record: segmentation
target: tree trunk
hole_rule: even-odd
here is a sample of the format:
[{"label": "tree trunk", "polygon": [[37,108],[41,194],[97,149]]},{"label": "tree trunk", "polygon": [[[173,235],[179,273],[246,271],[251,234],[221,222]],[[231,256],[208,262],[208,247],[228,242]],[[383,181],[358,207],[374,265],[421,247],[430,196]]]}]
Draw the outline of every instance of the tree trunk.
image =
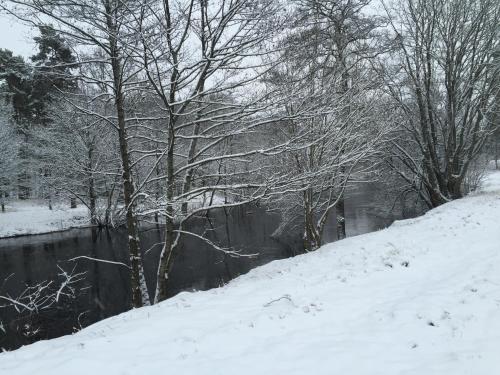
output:
[{"label": "tree trunk", "polygon": [[96,209],[96,197],[94,183],[94,179],[92,175],[89,180],[89,207],[91,220],[90,221],[92,225],[97,225],[98,221]]},{"label": "tree trunk", "polygon": [[88,163],[89,161],[88,170],[88,176],[89,180],[88,189],[89,201],[90,219],[91,225],[98,225],[98,220],[96,210],[96,202],[95,183],[94,176],[92,170],[93,149],[90,147],[88,151]]},{"label": "tree trunk", "polygon": [[137,308],[143,305],[142,297],[140,272],[142,272],[137,221],[135,216],[134,187],[131,174],[131,165],[129,155],[127,139],[124,96],[122,84],[122,66],[116,38],[117,34],[117,28],[112,16],[114,11],[108,1],[106,7],[107,26],[109,31],[109,38],[111,54],[111,62],[113,77],[113,86],[115,93],[115,105],[117,113],[118,131],[120,153],[122,164],[123,193],[126,212],[126,223],[128,238],[128,247],[130,260],[131,274],[132,306]]},{"label": "tree trunk", "polygon": [[[132,303],[133,307],[141,307],[143,304],[140,283],[140,263],[139,242],[137,222],[134,212],[135,203],[133,202],[134,188],[131,178],[130,164],[125,123],[125,118],[123,98],[123,94],[121,91],[121,86],[118,79],[115,78],[116,87],[118,87],[116,97],[116,103],[118,119],[118,128],[120,151],[122,162],[123,193],[126,210],[126,222],[128,238],[128,247],[130,259],[131,273]],[[120,69],[113,67],[114,74],[116,68],[116,74],[119,75]],[[114,67],[117,64],[113,63]]]},{"label": "tree trunk", "polygon": [[[202,117],[202,113],[203,109],[202,106],[203,100],[204,80],[200,80],[200,86],[198,91],[200,100],[196,114],[196,122],[194,126],[192,135],[193,137],[190,143],[188,154],[187,163],[188,165],[194,162],[194,158],[198,141],[197,135],[198,137],[201,127],[200,121]],[[193,168],[189,168],[186,173],[182,191],[185,195],[191,188],[192,180],[194,172]],[[188,210],[188,202],[184,202],[182,205],[181,211],[183,215],[186,215]]]},{"label": "tree trunk", "polygon": [[20,166],[20,170],[18,176],[18,199],[22,200],[26,200],[31,197],[30,178],[31,177],[27,171],[29,163],[28,150],[29,144],[28,135],[25,133],[22,141],[19,148],[19,160],[21,161]]},{"label": "tree trunk", "polygon": [[345,214],[345,203],[343,195],[339,200],[336,206],[336,210],[337,214],[336,216],[337,226],[337,240],[341,240],[346,238]]},{"label": "tree trunk", "polygon": [[174,219],[173,221],[174,212],[172,204],[174,193],[174,138],[173,124],[169,123],[169,148],[167,154],[166,164],[167,180],[167,184],[166,197],[167,199],[165,231],[165,242],[160,256],[160,260],[157,277],[157,286],[155,296],[155,303],[161,302],[167,298],[168,294],[168,280],[170,271],[173,264],[175,245],[175,240],[176,234],[174,231]]},{"label": "tree trunk", "polygon": [[[196,150],[197,140],[196,136],[198,135],[200,128],[200,124],[196,123],[194,127],[193,134],[192,134],[194,138],[191,141],[188,153],[188,157],[187,162],[189,164],[193,163],[194,159],[195,152]],[[184,182],[183,187],[183,194],[186,194],[191,188],[192,179],[194,171],[193,168],[189,168],[186,173]],[[181,213],[186,216],[188,209],[188,201],[182,203]]]},{"label": "tree trunk", "polygon": [[430,203],[431,203],[431,207],[429,208],[435,208],[447,202],[447,200],[443,195],[439,186],[440,185],[425,184],[425,188],[429,197]]},{"label": "tree trunk", "polygon": [[[342,190],[336,206],[335,205],[336,211],[336,218],[337,240],[341,240],[346,238],[346,226],[345,207],[344,190]],[[344,179],[345,177],[345,167],[340,167],[341,178]],[[343,183],[347,183],[346,181]]]},{"label": "tree trunk", "polygon": [[320,232],[317,229],[315,223],[314,210],[312,206],[313,197],[313,193],[311,189],[309,189],[304,192],[304,222],[305,226],[304,235],[304,246],[306,251],[312,251],[317,249],[322,245]]},{"label": "tree trunk", "polygon": [[[344,36],[341,31],[337,37],[336,42],[338,50],[338,54],[337,58],[342,70],[341,81],[341,95],[345,97],[349,92],[349,84],[350,76],[347,67],[347,63],[345,53]],[[341,240],[346,238],[346,223],[345,210],[344,189],[342,189],[336,207],[337,235],[337,239]],[[351,110],[350,106],[348,105],[343,112],[343,121],[348,121]],[[340,168],[341,180],[343,184],[347,184],[345,173],[347,168],[343,166]],[[341,155],[345,154],[344,147],[341,150]]]},{"label": "tree trunk", "polygon": [[495,141],[495,167],[498,171],[499,168],[499,164],[500,150],[498,137]]},{"label": "tree trunk", "polygon": [[448,191],[451,199],[458,199],[463,197],[462,184],[462,179],[451,176],[448,181]]}]

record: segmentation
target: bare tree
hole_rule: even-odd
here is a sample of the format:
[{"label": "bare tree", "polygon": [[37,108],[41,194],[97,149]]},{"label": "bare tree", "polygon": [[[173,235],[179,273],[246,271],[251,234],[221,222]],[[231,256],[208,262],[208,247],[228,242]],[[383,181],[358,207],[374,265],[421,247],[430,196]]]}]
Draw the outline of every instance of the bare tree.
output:
[{"label": "bare tree", "polygon": [[[31,285],[26,285],[22,291],[16,296],[4,293],[2,289],[13,275],[11,275],[0,283],[0,311],[12,310],[16,316],[20,317],[22,322],[22,334],[26,337],[30,339],[37,336],[41,328],[37,322],[36,317],[40,314],[48,313],[76,300],[81,290],[81,283],[84,279],[84,273],[77,273],[74,268],[69,272],[58,266],[59,271],[57,280],[47,280]],[[5,330],[1,317],[0,319],[0,330]]]},{"label": "bare tree", "polygon": [[[114,101],[115,109],[115,116],[100,117],[117,131],[122,170],[123,196],[126,209],[126,221],[128,233],[128,249],[130,254],[132,287],[132,303],[135,308],[143,305],[143,299],[147,299],[147,293],[144,282],[141,282],[142,270],[139,246],[138,223],[135,211],[136,203],[134,199],[135,187],[132,178],[131,166],[132,162],[129,150],[129,139],[127,126],[126,95],[133,82],[134,72],[128,69],[129,57],[123,54],[124,46],[134,37],[126,33],[125,25],[130,22],[132,15],[136,12],[135,6],[138,2],[121,0],[87,1],[70,1],[62,3],[54,0],[35,1],[31,0],[11,0],[0,7],[26,22],[37,25],[44,25],[48,22],[52,22],[52,27],[81,49],[97,49],[99,58],[90,60],[77,61],[81,66],[90,63],[97,63],[107,70],[105,79],[94,83],[106,90],[103,94]],[[82,74],[78,79],[92,81],[93,77]]]},{"label": "bare tree", "polygon": [[[380,16],[366,15],[366,9],[372,0],[345,0],[340,1],[326,0],[297,0],[298,14],[299,38],[309,37],[316,42],[307,44],[316,51],[310,60],[314,59],[324,72],[324,74],[336,77],[338,83],[332,88],[338,96],[346,96],[356,83],[355,71],[368,62],[383,51],[380,34],[384,21]],[[345,219],[344,195],[343,190],[336,203],[337,219],[337,234],[339,239],[346,238]],[[345,119],[349,118],[352,109],[345,104],[342,115]],[[347,182],[348,178],[343,178]]]},{"label": "bare tree", "polygon": [[[360,179],[362,175],[373,171],[376,165],[376,157],[380,152],[390,128],[390,123],[382,118],[381,113],[385,107],[377,97],[380,91],[370,88],[371,84],[359,71],[350,74],[358,79],[348,91],[339,93],[334,87],[343,83],[343,78],[324,73],[324,65],[319,65],[312,59],[299,61],[292,59],[285,69],[274,73],[270,81],[286,92],[291,85],[298,84],[307,94],[288,102],[285,108],[289,119],[280,123],[279,131],[274,136],[280,139],[293,139],[284,155],[279,154],[275,161],[276,168],[271,172],[280,176],[281,182],[271,194],[274,200],[279,197],[278,204],[285,218],[278,232],[301,220],[303,224],[304,247],[308,251],[314,250],[322,245],[325,226],[333,210],[343,198],[346,187],[351,185],[356,174]],[[345,113],[349,108],[349,116]]]},{"label": "bare tree", "polygon": [[62,297],[74,298],[76,295],[75,285],[82,280],[84,273],[76,273],[74,268],[70,273],[59,267],[60,273],[57,275],[62,279],[57,285],[55,281],[44,281],[34,285],[29,285],[16,297],[6,294],[0,296],[1,303],[0,308],[14,308],[18,313],[29,312],[34,312],[49,309],[59,302]]},{"label": "bare tree", "polygon": [[[106,110],[100,101],[92,101],[92,96],[87,93],[82,92],[62,95],[48,109],[51,119],[50,123],[44,127],[33,131],[35,151],[38,156],[38,164],[41,170],[50,172],[43,175],[43,179],[49,197],[53,194],[76,199],[89,209],[91,225],[107,226],[111,224],[111,217],[108,212],[113,209],[115,201],[112,193],[117,178],[120,174],[120,162],[117,141],[113,129],[105,124],[104,120],[91,114],[99,113],[104,117]],[[107,198],[105,201],[100,197]]]},{"label": "bare tree", "polygon": [[402,136],[393,145],[393,164],[395,172],[417,191],[430,207],[435,207],[452,199],[460,198],[464,193],[464,182],[470,167],[494,128],[492,112],[494,108],[495,97],[498,98],[498,69],[494,68],[494,52],[498,47],[498,20],[500,16],[500,4],[496,1],[454,0],[443,2],[428,0],[403,2],[388,12],[398,48],[392,57],[394,63],[391,69],[385,69],[388,90],[399,106]]},{"label": "bare tree", "polygon": [[[240,173],[228,173],[226,167],[229,162],[244,164],[245,158],[267,151],[253,148],[236,150],[230,146],[267,121],[258,118],[257,113],[271,106],[270,94],[257,84],[251,87],[268,68],[269,63],[266,59],[266,41],[270,40],[275,26],[272,21],[277,10],[276,4],[270,0],[260,1],[237,0],[233,2],[192,0],[180,3],[172,2],[143,1],[136,24],[129,26],[134,30],[139,29],[141,49],[131,49],[130,55],[135,54],[137,63],[144,70],[149,88],[158,99],[157,116],[163,120],[165,137],[159,143],[161,150],[160,156],[156,149],[148,155],[155,158],[146,184],[156,183],[161,177],[165,182],[164,208],[160,207],[165,220],[165,242],[160,259],[155,300],[160,301],[166,298],[168,279],[173,263],[178,242],[181,235],[196,235],[183,230],[182,223],[208,207],[199,207],[189,211],[189,204],[209,194],[213,196],[233,194],[233,199],[223,205],[242,204],[256,199],[262,194],[263,184],[246,182]],[[156,165],[164,162],[165,176],[156,177]],[[221,204],[212,204],[210,208],[221,207]],[[241,192],[251,192],[246,196]]]}]

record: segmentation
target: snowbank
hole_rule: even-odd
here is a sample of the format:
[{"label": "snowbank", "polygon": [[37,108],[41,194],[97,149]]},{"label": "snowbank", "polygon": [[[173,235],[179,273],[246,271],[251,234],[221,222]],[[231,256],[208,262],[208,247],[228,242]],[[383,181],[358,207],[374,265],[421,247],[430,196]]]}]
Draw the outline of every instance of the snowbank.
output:
[{"label": "snowbank", "polygon": [[81,205],[74,209],[70,209],[68,204],[64,206],[60,205],[54,205],[54,210],[49,210],[47,203],[40,201],[28,200],[26,201],[15,201],[9,202],[6,206],[6,212],[0,212],[0,238],[22,235],[54,232],[68,229],[74,227],[79,227],[89,225],[90,220],[88,210],[85,206]]},{"label": "snowbank", "polygon": [[399,222],[385,230],[352,238],[326,246],[314,253],[274,262],[254,270],[222,288],[198,293],[183,293],[161,304],[132,311],[100,322],[74,335],[39,343],[0,355],[0,374],[16,375],[95,374],[205,374],[209,375],[236,374],[345,374],[492,375],[500,372],[500,174],[495,172],[486,182],[482,192],[431,211],[423,217]]}]

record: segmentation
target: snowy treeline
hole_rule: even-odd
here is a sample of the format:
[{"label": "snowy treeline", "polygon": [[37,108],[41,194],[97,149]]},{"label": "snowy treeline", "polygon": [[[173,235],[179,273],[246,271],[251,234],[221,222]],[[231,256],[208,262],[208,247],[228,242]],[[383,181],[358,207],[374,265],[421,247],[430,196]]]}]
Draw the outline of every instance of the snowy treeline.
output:
[{"label": "snowy treeline", "polygon": [[[88,207],[93,225],[108,225],[121,221],[127,227],[134,307],[150,302],[144,287],[138,236],[138,222],[154,220],[165,228],[165,239],[159,265],[155,302],[165,299],[180,236],[202,236],[185,230],[185,221],[208,210],[260,201],[282,211],[285,223],[299,219],[307,251],[321,247],[324,223],[336,208],[339,238],[345,237],[344,191],[363,180],[378,178],[400,194],[412,194],[431,208],[464,195],[486,144],[498,136],[499,60],[498,24],[500,4],[493,0],[405,1],[383,6],[366,0],[163,0],[13,0],[0,2],[1,9],[40,29],[35,39],[39,51],[29,62],[6,50],[0,50],[0,80],[4,102],[0,117],[0,197],[45,198],[50,206],[53,199],[65,197],[70,205],[83,204]],[[217,249],[237,257],[233,250],[211,243]]]}]

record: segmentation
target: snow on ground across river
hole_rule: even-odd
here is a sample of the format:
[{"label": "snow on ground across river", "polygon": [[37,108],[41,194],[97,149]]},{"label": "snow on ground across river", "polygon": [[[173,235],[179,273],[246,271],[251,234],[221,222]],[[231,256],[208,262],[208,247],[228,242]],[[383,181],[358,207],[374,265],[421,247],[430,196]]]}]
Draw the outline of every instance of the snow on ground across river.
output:
[{"label": "snow on ground across river", "polygon": [[[0,238],[34,234],[51,233],[78,227],[90,226],[90,218],[89,211],[84,205],[80,204],[77,208],[73,209],[69,208],[69,202],[65,204],[57,203],[53,205],[53,210],[49,209],[47,201],[39,200],[14,200],[7,202],[5,212],[0,212]],[[192,199],[189,203],[189,208],[194,210],[204,206],[215,206],[224,204],[224,198],[217,196],[211,198],[206,196],[201,195]],[[146,208],[141,214],[152,214]]]},{"label": "snow on ground across river", "polygon": [[81,205],[74,209],[69,209],[69,202],[65,205],[55,204],[53,210],[49,210],[47,202],[34,200],[29,200],[23,201],[17,200],[6,203],[6,212],[0,212],[0,238],[7,237],[30,234],[36,234],[54,232],[68,229],[74,227],[79,227],[89,225],[89,217],[88,210],[85,206]]},{"label": "snow on ground across river", "polygon": [[256,269],[221,288],[205,292],[183,293],[159,305],[135,310],[100,322],[74,335],[31,345],[9,353],[0,354],[0,375],[155,374],[209,375],[304,374],[353,375],[366,374],[445,375],[452,374],[491,375],[500,374],[500,172],[488,177],[482,192],[440,207],[419,218],[397,222],[388,229],[327,245],[316,252],[270,263]]}]

